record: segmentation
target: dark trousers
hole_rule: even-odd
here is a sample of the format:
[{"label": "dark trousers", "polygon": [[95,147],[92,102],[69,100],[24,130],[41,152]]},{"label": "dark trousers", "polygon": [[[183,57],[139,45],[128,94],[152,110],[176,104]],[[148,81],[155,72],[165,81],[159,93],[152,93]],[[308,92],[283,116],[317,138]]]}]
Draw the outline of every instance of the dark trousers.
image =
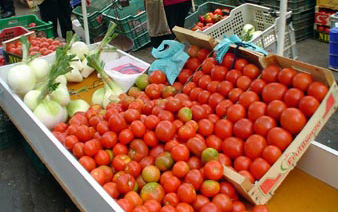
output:
[{"label": "dark trousers", "polygon": [[[191,7],[191,1],[187,1],[182,3],[167,6],[163,7],[165,8],[166,18],[170,29],[171,31],[174,26],[176,26],[184,27],[185,18],[187,15]],[[151,37],[151,41],[152,45],[156,48],[160,45],[163,40],[174,39],[176,36],[172,33],[171,35],[167,35],[155,37]]]},{"label": "dark trousers", "polygon": [[1,8],[4,12],[10,11],[11,12],[15,12],[15,10],[13,0],[0,0],[0,4]]},{"label": "dark trousers", "polygon": [[51,21],[53,24],[54,36],[58,38],[57,29],[57,24],[59,20],[59,22],[63,38],[66,38],[66,32],[68,31],[72,31],[71,12],[70,0],[44,0],[44,2],[43,3],[39,5],[40,10],[40,14],[43,21]]}]

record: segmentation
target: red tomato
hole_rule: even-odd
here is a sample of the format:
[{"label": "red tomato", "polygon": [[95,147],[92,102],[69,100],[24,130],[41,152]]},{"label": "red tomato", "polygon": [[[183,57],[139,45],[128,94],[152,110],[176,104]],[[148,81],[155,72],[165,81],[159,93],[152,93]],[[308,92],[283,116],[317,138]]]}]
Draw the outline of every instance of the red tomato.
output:
[{"label": "red tomato", "polygon": [[231,70],[226,73],[226,75],[225,79],[230,82],[234,85],[236,84],[237,80],[241,75],[242,77],[242,73],[238,70],[234,69]]},{"label": "red tomato", "polygon": [[233,126],[232,122],[227,119],[219,119],[215,124],[214,129],[215,135],[222,139],[224,139],[230,137],[232,134]]},{"label": "red tomato", "polygon": [[236,104],[229,106],[226,115],[229,120],[234,123],[238,121],[239,119],[247,117],[246,116],[246,111],[244,107],[240,104]]},{"label": "red tomato", "polygon": [[224,96],[224,97],[228,96],[229,91],[233,89],[234,87],[232,83],[228,81],[224,81],[220,82],[217,88],[217,92]]},{"label": "red tomato", "polygon": [[210,51],[206,49],[202,49],[198,50],[196,57],[201,61],[205,60],[210,53]]},{"label": "red tomato", "polygon": [[128,148],[124,145],[120,143],[118,143],[114,146],[113,151],[114,156],[121,154],[127,154],[128,152]]},{"label": "red tomato", "polygon": [[220,193],[225,194],[231,198],[233,201],[236,197],[237,196],[235,187],[230,183],[228,182],[221,182],[220,185]]},{"label": "red tomato", "polygon": [[160,211],[161,212],[177,212],[177,211],[173,206],[169,205],[166,205],[162,207]]},{"label": "red tomato", "polygon": [[186,144],[188,148],[192,153],[198,157],[200,157],[203,150],[207,148],[207,147],[204,140],[200,139],[196,137],[192,137],[194,138],[189,139]]},{"label": "red tomato", "polygon": [[131,123],[130,128],[132,132],[135,137],[143,137],[144,133],[145,135],[146,129],[146,128],[143,122],[139,120],[136,120]]},{"label": "red tomato", "polygon": [[155,129],[155,128],[160,121],[158,117],[154,115],[151,115],[147,116],[144,122],[144,123],[147,128],[147,129],[151,130]]},{"label": "red tomato", "polygon": [[292,83],[293,78],[297,73],[294,69],[290,68],[284,68],[279,72],[278,77],[278,81],[283,84],[289,87],[293,84]]},{"label": "red tomato", "polygon": [[300,99],[304,96],[304,92],[296,88],[292,88],[288,90],[287,90],[284,95],[283,99],[287,106],[290,107],[297,107]]},{"label": "red tomato", "polygon": [[287,107],[287,105],[282,101],[278,100],[274,100],[270,102],[267,107],[267,112],[266,110],[267,115],[275,119],[275,120],[279,120],[282,113]]},{"label": "red tomato", "polygon": [[205,205],[209,203],[211,201],[208,198],[202,195],[198,195],[197,194],[196,199],[193,203],[192,205],[195,210],[198,211]]},{"label": "red tomato", "polygon": [[93,170],[95,167],[96,169],[96,164],[94,159],[88,156],[83,156],[79,159],[79,163],[89,172]]},{"label": "red tomato", "polygon": [[235,136],[239,138],[244,139],[248,138],[253,132],[253,124],[251,120],[244,118],[239,120],[234,124],[233,128],[233,132]]},{"label": "red tomato", "polygon": [[195,72],[195,71],[201,64],[200,60],[199,59],[195,57],[192,57],[188,59],[185,65],[185,67],[189,69],[194,72]]},{"label": "red tomato", "polygon": [[201,119],[207,118],[207,113],[206,111],[202,106],[198,105],[194,105],[191,109],[192,113],[192,117],[194,121],[195,120],[197,121]]},{"label": "red tomato", "polygon": [[160,97],[161,95],[161,90],[158,84],[150,84],[146,87],[145,92],[151,99],[156,99]]},{"label": "red tomato", "polygon": [[96,154],[94,158],[97,164],[97,165],[101,166],[99,165],[109,165],[111,161],[111,160],[110,156],[108,152],[104,150],[99,150],[97,154]]},{"label": "red tomato", "polygon": [[150,212],[159,212],[161,209],[161,204],[155,200],[147,200],[144,204],[144,205],[148,210]]},{"label": "red tomato", "polygon": [[320,102],[323,100],[326,95],[328,91],[328,87],[323,83],[318,81],[314,81],[309,85],[307,90],[307,94],[314,97]]},{"label": "red tomato", "polygon": [[135,139],[130,143],[129,150],[128,154],[130,158],[138,162],[142,159],[147,156],[149,151],[148,147],[144,142],[143,140],[139,139]]},{"label": "red tomato", "polygon": [[156,135],[157,138],[161,141],[167,142],[167,141],[171,140],[174,136],[176,132],[176,129],[174,125],[169,121],[160,121],[156,127],[155,131]]},{"label": "red tomato", "polygon": [[198,122],[199,127],[198,125],[198,132],[203,136],[207,136],[212,134],[214,130],[214,124],[208,119],[203,119]]},{"label": "red tomato", "polygon": [[300,99],[298,107],[303,112],[306,117],[311,117],[315,112],[319,106],[320,104],[318,100],[315,97],[311,96],[305,96]]},{"label": "red tomato", "polygon": [[262,116],[257,119],[256,120],[253,127],[256,134],[263,135],[261,136],[266,136],[268,132],[271,128],[276,127],[277,125],[276,121],[272,118],[268,116]]},{"label": "red tomato", "polygon": [[226,114],[228,107],[231,107],[229,106],[233,105],[232,101],[231,101],[227,99],[225,100],[224,100],[218,103],[215,109],[215,111],[217,115],[217,116],[222,117]]},{"label": "red tomato", "polygon": [[192,101],[197,100],[197,98],[201,91],[202,93],[203,89],[199,87],[196,87],[191,90],[189,96],[190,94],[190,98]]},{"label": "red tomato", "polygon": [[119,199],[117,202],[122,209],[127,212],[132,212],[133,208],[132,204],[126,199]]},{"label": "red tomato", "polygon": [[221,209],[213,203],[212,204],[211,202],[206,204],[198,211],[201,212],[221,212]]},{"label": "red tomato", "polygon": [[237,157],[234,161],[234,167],[236,171],[247,170],[248,170],[251,163],[251,159],[249,157],[245,156],[241,156]]},{"label": "red tomato", "polygon": [[213,93],[217,92],[218,87],[220,82],[218,81],[213,81],[207,86],[207,90],[211,93]]},{"label": "red tomato", "polygon": [[147,131],[144,136],[143,139],[145,143],[146,144],[151,147],[154,147],[158,145],[158,141],[156,137],[156,134],[152,131]]},{"label": "red tomato", "polygon": [[248,64],[243,68],[242,73],[243,71],[243,75],[247,76],[252,80],[256,79],[260,73],[260,71],[258,67],[256,65],[252,64]]},{"label": "red tomato", "polygon": [[257,158],[251,163],[250,167],[250,171],[255,179],[257,180],[261,179],[264,175],[270,168],[271,167],[270,164],[263,159],[261,158]]},{"label": "red tomato", "polygon": [[245,206],[242,202],[238,201],[234,201],[232,202],[233,206],[233,212],[242,212],[247,211]]},{"label": "red tomato", "polygon": [[285,150],[292,141],[292,136],[289,132],[282,128],[278,127],[274,127],[268,132],[267,137],[267,141],[269,145],[274,145],[276,146],[283,151]]},{"label": "red tomato", "polygon": [[193,186],[196,191],[199,190],[199,189],[203,182],[203,176],[201,172],[197,169],[193,169],[189,171],[185,177],[184,182],[189,184],[193,185]]},{"label": "red tomato", "polygon": [[177,212],[194,212],[194,211],[193,207],[186,203],[180,203],[176,206]]},{"label": "red tomato", "polygon": [[312,82],[313,80],[311,75],[306,73],[298,73],[293,77],[292,82],[293,87],[298,88],[303,91],[305,92],[309,86]]},{"label": "red tomato", "polygon": [[278,77],[278,75],[281,69],[279,66],[273,65],[271,65],[263,69],[262,74],[262,78],[261,76],[262,80],[263,80],[267,83],[276,82]]},{"label": "red tomato", "polygon": [[196,135],[196,131],[194,129],[192,125],[187,124],[179,128],[178,133],[177,132],[178,137],[180,140],[181,141],[186,141],[190,138],[194,137]]},{"label": "red tomato", "polygon": [[175,207],[178,205],[179,201],[178,196],[177,198],[177,194],[172,192],[173,193],[167,193],[164,198],[163,200],[163,204],[165,205],[169,205]]},{"label": "red tomato", "polygon": [[189,95],[191,90],[196,87],[196,83],[192,82],[190,82],[186,84],[183,89],[183,93],[187,95]]},{"label": "red tomato", "polygon": [[232,53],[226,53],[223,59],[222,64],[224,66],[228,68],[232,68],[232,67],[234,60],[234,54]]},{"label": "red tomato", "polygon": [[94,139],[92,139],[88,141],[84,144],[84,151],[85,155],[89,156],[93,156],[96,155],[99,150],[100,150],[96,142],[98,140]]},{"label": "red tomato", "polygon": [[251,103],[249,107],[248,108],[248,118],[252,121],[254,122],[256,119],[264,115],[265,115],[267,106],[264,102],[256,101],[252,103]]},{"label": "red tomato", "polygon": [[202,90],[204,91],[201,91],[198,95],[197,99],[200,104],[204,104],[208,103],[209,98],[211,94],[210,93],[210,92],[206,90]]},{"label": "red tomato", "polygon": [[176,161],[187,161],[189,158],[189,150],[186,145],[180,144],[176,145],[178,146],[173,147],[173,149],[171,151],[172,158]]},{"label": "red tomato", "polygon": [[207,197],[213,197],[218,194],[220,190],[220,186],[218,182],[213,180],[207,180],[203,182],[200,189],[201,194]]},{"label": "red tomato", "polygon": [[135,161],[130,161],[127,165],[125,169],[125,172],[131,175],[136,178],[137,177],[140,175],[141,171],[141,167],[139,163]]},{"label": "red tomato", "polygon": [[241,155],[243,155],[243,149],[244,143],[241,139],[234,137],[228,137],[230,138],[226,138],[222,143],[222,147],[223,153],[232,159],[233,159]]},{"label": "red tomato", "polygon": [[190,57],[196,57],[198,50],[199,52],[199,47],[198,47],[194,45],[193,45],[191,46],[190,46],[187,52],[188,53]]},{"label": "red tomato", "polygon": [[224,166],[231,166],[232,164],[232,162],[230,158],[224,154],[223,153],[219,153],[218,156],[218,161]]},{"label": "red tomato", "polygon": [[115,113],[111,115],[109,119],[109,126],[111,130],[115,132],[119,132],[126,128],[127,126],[127,125],[123,117],[118,113]]},{"label": "red tomato", "polygon": [[188,166],[189,164],[190,169],[200,169],[201,167],[201,160],[199,158],[195,157],[190,157],[188,161]]},{"label": "red tomato", "polygon": [[251,81],[251,79],[247,76],[243,76],[245,75],[241,76],[237,79],[236,85],[237,87],[243,89],[241,90],[246,90],[250,87]]},{"label": "red tomato", "polygon": [[253,176],[249,171],[245,170],[242,170],[238,172],[239,174],[245,177],[253,184],[254,184],[255,180]]},{"label": "red tomato", "polygon": [[264,101],[264,102],[269,103],[274,100],[282,100],[282,99],[284,95],[287,90],[287,87],[284,85],[280,83],[278,83],[272,82],[274,83],[270,83],[265,86],[262,91],[262,97]]},{"label": "red tomato", "polygon": [[270,210],[266,207],[268,206],[262,205],[256,205],[252,210],[252,212],[269,212]]},{"label": "red tomato", "polygon": [[233,88],[233,89],[229,91],[228,95],[228,99],[232,101],[234,103],[236,103],[238,100],[240,96],[243,92],[243,90],[239,88]]},{"label": "red tomato", "polygon": [[210,76],[211,75],[205,75],[201,77],[198,82],[199,87],[203,89],[206,89],[209,84],[210,84],[212,80]]},{"label": "red tomato", "polygon": [[216,64],[213,58],[207,58],[207,59],[203,61],[202,65],[202,69],[203,73],[208,74],[210,74],[211,70],[215,67]]},{"label": "red tomato", "polygon": [[222,139],[221,139],[215,135],[209,135],[206,140],[206,145],[209,147],[216,149],[218,151],[222,150],[221,149]]},{"label": "red tomato", "polygon": [[178,77],[178,81],[182,83],[183,84],[185,84],[190,77],[192,76],[193,72],[189,69],[182,69]]},{"label": "red tomato", "polygon": [[254,102],[259,101],[259,97],[255,92],[251,91],[246,91],[242,93],[239,98],[239,104],[243,105],[246,109],[247,108]]},{"label": "red tomato", "polygon": [[113,158],[112,165],[116,171],[120,171],[124,170],[126,166],[131,160],[129,156],[122,154],[118,154],[120,155],[117,155]]},{"label": "red tomato", "polygon": [[266,160],[270,165],[272,165],[278,160],[282,153],[280,149],[277,146],[271,145],[265,147],[262,153],[262,158]]},{"label": "red tomato", "polygon": [[213,203],[224,212],[231,212],[233,211],[233,207],[232,200],[227,195],[223,194],[217,194],[217,195],[213,197],[212,202]]},{"label": "red tomato", "polygon": [[219,180],[223,177],[224,171],[224,169],[222,165],[219,161],[214,160],[212,161],[207,162],[205,166],[204,167],[204,175],[207,179],[214,180]]},{"label": "red tomato", "polygon": [[187,183],[183,183],[178,189],[177,194],[178,197],[181,202],[189,203],[193,203],[196,199],[196,192],[194,188],[191,184]]},{"label": "red tomato", "polygon": [[166,77],[165,73],[159,70],[156,70],[152,72],[149,76],[149,82],[152,83],[159,84],[164,83],[162,84],[166,83],[167,80]]},{"label": "red tomato", "polygon": [[247,64],[248,66],[248,61],[245,59],[239,58],[241,59],[238,59],[236,60],[234,68],[237,70],[241,71],[241,73],[243,69]]},{"label": "red tomato", "polygon": [[135,185],[135,181],[134,177],[133,177],[129,174],[122,174],[117,180],[116,185],[117,183],[117,188],[120,193],[124,194],[128,193],[128,192],[133,190]]},{"label": "red tomato", "polygon": [[262,153],[264,149],[267,145],[266,141],[264,137],[260,135],[254,134],[255,135],[251,135],[246,141],[244,145],[244,152],[246,156],[253,160],[261,156]]},{"label": "red tomato", "polygon": [[203,76],[204,76],[204,73],[202,71],[198,71],[193,74],[193,78],[192,79],[195,84],[198,84],[199,79]]},{"label": "red tomato", "polygon": [[261,93],[266,84],[266,82],[264,80],[260,79],[256,79],[252,81],[250,85],[250,90],[258,94],[262,94]]},{"label": "red tomato", "polygon": [[210,74],[211,72],[211,79],[217,81],[222,81],[224,80],[226,75],[228,71],[228,69],[226,67],[217,65],[211,70]]},{"label": "red tomato", "polygon": [[140,111],[139,111],[135,109],[129,109],[125,111],[124,115],[124,119],[129,123],[133,122],[131,121],[139,120],[140,118]]},{"label": "red tomato", "polygon": [[307,121],[305,116],[299,109],[295,108],[288,108],[284,110],[281,115],[280,122],[282,127],[290,132],[294,135],[301,131],[305,125]]},{"label": "red tomato", "polygon": [[133,134],[132,130],[128,129],[126,129],[122,130],[119,134],[119,140],[121,144],[125,144],[125,145],[130,143],[134,138],[134,134]]},{"label": "red tomato", "polygon": [[118,198],[120,195],[119,190],[118,192],[116,183],[110,182],[109,182],[105,184],[104,183],[103,187],[106,192],[113,198]]}]

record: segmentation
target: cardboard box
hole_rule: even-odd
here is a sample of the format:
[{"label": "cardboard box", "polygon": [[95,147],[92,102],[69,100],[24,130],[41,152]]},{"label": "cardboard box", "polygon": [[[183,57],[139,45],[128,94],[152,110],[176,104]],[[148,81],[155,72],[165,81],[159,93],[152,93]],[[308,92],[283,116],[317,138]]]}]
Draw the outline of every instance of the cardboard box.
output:
[{"label": "cardboard box", "polygon": [[330,27],[331,25],[330,15],[335,14],[336,10],[326,9],[328,8],[322,8],[318,6],[316,6],[315,11],[315,23],[318,24],[328,26]]},{"label": "cardboard box", "polygon": [[[318,24],[314,24],[314,35],[315,39],[316,39],[322,42],[329,43],[330,41],[330,33],[325,31],[321,31],[319,30],[320,26]],[[328,27],[327,25],[326,27]]]},{"label": "cardboard box", "polygon": [[289,173],[296,165],[296,164],[309,146],[310,146],[311,142],[328,120],[330,116],[334,113],[338,105],[338,88],[332,73],[330,70],[275,55],[272,55],[265,58],[262,58],[261,63],[263,67],[265,67],[271,64],[276,64],[284,68],[292,68],[300,72],[305,72],[311,74],[314,79],[323,82],[329,86],[329,92],[323,100],[317,110],[309,120],[300,133],[296,136],[294,140],[270,169],[261,179],[254,184],[252,184],[245,178],[231,169],[225,167],[225,175],[226,179],[233,183],[241,195],[254,204],[266,204],[272,197],[277,189]]},{"label": "cardboard box", "polygon": [[338,10],[338,1],[336,0],[317,0],[317,6],[322,7],[333,9]]}]

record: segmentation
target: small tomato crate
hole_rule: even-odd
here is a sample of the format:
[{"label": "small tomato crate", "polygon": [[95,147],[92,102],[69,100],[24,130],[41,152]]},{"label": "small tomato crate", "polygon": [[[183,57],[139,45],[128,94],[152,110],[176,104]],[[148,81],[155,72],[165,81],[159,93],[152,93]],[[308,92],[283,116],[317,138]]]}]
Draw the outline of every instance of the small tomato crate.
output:
[{"label": "small tomato crate", "polygon": [[[5,18],[7,19],[0,19],[0,30],[3,29],[11,27],[21,26],[26,28],[27,30],[31,31],[35,31],[38,37],[41,37],[54,38],[53,30],[53,26],[51,20],[47,23],[41,20],[35,15],[22,15],[24,16]],[[36,26],[32,27],[28,27],[31,23],[35,23]]]},{"label": "small tomato crate", "polygon": [[[212,36],[219,42],[223,39],[224,35],[228,36],[228,37],[235,34],[240,36],[243,28],[245,24],[250,24],[254,26],[256,30],[262,31],[262,33],[251,41],[251,42],[264,49],[270,53],[277,53],[277,44],[278,24],[279,18],[274,15],[269,8],[253,4],[247,3],[235,8],[231,11],[229,16],[205,30],[202,32]],[[291,23],[286,27],[285,37],[284,52],[285,57],[293,58],[293,59],[297,58],[296,44],[294,30]],[[287,12],[287,18],[291,17],[291,12]]]},{"label": "small tomato crate", "polygon": [[131,51],[136,51],[150,42],[150,37],[148,33],[147,22],[147,15],[145,11],[144,2],[143,0],[132,0],[129,6],[121,8],[117,5],[114,5],[104,12],[103,11],[103,15],[106,21],[111,21],[117,24],[116,32],[127,37],[133,41],[134,45]]},{"label": "small tomato crate", "polygon": [[1,44],[1,47],[3,42],[18,36],[28,33],[29,31],[23,27],[19,26],[18,27],[14,27],[8,28],[3,29],[0,33],[0,46]]}]

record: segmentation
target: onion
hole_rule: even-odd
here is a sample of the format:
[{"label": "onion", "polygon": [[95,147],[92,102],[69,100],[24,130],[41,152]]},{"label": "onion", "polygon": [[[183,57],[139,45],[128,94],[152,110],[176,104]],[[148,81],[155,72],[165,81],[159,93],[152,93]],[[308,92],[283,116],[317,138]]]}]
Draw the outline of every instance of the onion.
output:
[{"label": "onion", "polygon": [[34,109],[34,113],[37,118],[49,129],[51,129],[55,127],[56,125],[64,120],[64,110],[61,106],[61,105],[57,103],[58,102],[51,100],[45,99]]},{"label": "onion", "polygon": [[8,84],[14,92],[22,96],[24,96],[26,93],[34,88],[36,84],[36,79],[34,73],[31,68],[27,65],[23,64],[12,67],[8,72],[7,80]]},{"label": "onion", "polygon": [[66,79],[65,75],[62,75],[58,76],[55,80],[55,82],[59,82],[60,84],[67,85],[67,77]]},{"label": "onion", "polygon": [[71,65],[72,69],[72,70],[65,75],[67,79],[68,82],[80,82],[84,79],[83,78],[78,68],[77,68],[73,65]]},{"label": "onion", "polygon": [[52,99],[57,102],[62,106],[66,106],[70,101],[70,97],[67,86],[60,83],[56,90],[53,91],[50,95],[51,99]]},{"label": "onion", "polygon": [[92,103],[93,105],[97,104],[102,105],[105,93],[105,88],[99,88],[101,89],[97,89],[93,94],[92,99]]},{"label": "onion", "polygon": [[38,104],[38,100],[41,93],[41,91],[39,90],[32,90],[28,92],[27,92],[24,97],[24,102],[33,112],[35,108],[36,108]]},{"label": "onion", "polygon": [[85,57],[82,62],[82,67],[83,67],[81,71],[81,73],[84,78],[87,78],[95,69],[94,70],[91,66],[90,68],[87,63],[88,63],[87,59]]},{"label": "onion", "polygon": [[74,66],[75,67],[79,70],[82,70],[83,68],[83,66],[81,61],[79,57],[75,56],[69,64],[71,65],[69,66]]},{"label": "onion", "polygon": [[50,70],[50,66],[48,62],[45,60],[40,58],[36,58],[28,64],[34,73],[35,76],[37,81],[38,82],[42,81],[46,79],[48,75]]},{"label": "onion", "polygon": [[85,55],[88,55],[89,51],[89,49],[87,45],[84,42],[78,41],[74,43],[71,47],[70,51],[73,55],[74,54],[80,58],[81,60],[84,59]]},{"label": "onion", "polygon": [[71,117],[77,112],[86,112],[89,108],[89,104],[85,101],[81,99],[77,99],[79,100],[74,100],[70,101],[70,102],[67,106],[68,115]]}]

